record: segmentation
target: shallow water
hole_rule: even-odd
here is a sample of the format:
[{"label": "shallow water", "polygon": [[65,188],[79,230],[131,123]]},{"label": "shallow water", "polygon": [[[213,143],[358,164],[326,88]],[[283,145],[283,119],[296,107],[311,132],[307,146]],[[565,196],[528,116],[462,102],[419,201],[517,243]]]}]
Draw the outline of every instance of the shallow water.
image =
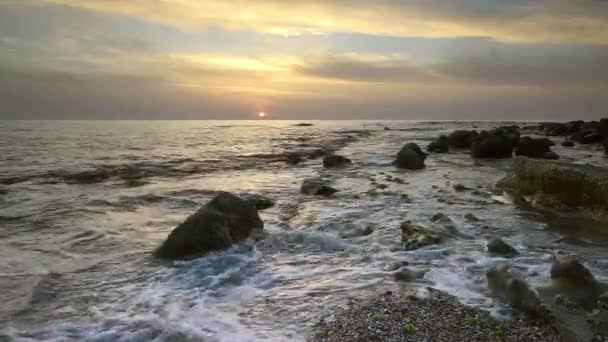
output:
[{"label": "shallow water", "polygon": [[[503,259],[484,254],[485,239],[498,235],[514,245],[522,254],[512,261],[524,271],[533,285],[547,284],[551,255],[560,250],[578,253],[601,281],[608,279],[608,236],[601,225],[579,219],[559,219],[549,213],[526,211],[492,194],[493,185],[511,168],[508,160],[475,161],[464,151],[429,157],[424,171],[401,171],[389,164],[404,142],[426,144],[440,134],[475,125],[482,129],[497,126],[492,122],[316,121],[312,127],[294,127],[291,121],[161,121],[81,122],[0,121],[0,302],[0,337],[21,340],[154,341],[212,341],[305,340],[315,322],[352,299],[387,290],[414,291],[429,286],[450,292],[466,303],[508,315],[508,310],[489,299],[485,282],[485,268]],[[261,213],[267,231],[262,241],[243,243],[229,250],[186,262],[160,263],[149,256],[173,227],[219,191],[262,193],[278,201],[276,206]],[[408,219],[417,224],[434,225],[430,219],[438,211],[451,217],[459,234],[443,244],[406,253],[400,247],[400,223]],[[319,160],[308,160],[293,167],[284,162],[287,154],[297,151],[312,151],[328,145],[354,161],[353,166],[338,170],[324,170]],[[331,179],[340,192],[328,199],[301,195],[298,189],[303,178],[320,175]],[[552,148],[567,161],[607,166],[607,160],[590,146],[567,148],[559,146]],[[399,284],[394,281],[395,266],[407,262],[412,269],[428,270],[423,280],[410,284]],[[451,186],[458,183],[479,191],[455,192]],[[388,185],[388,189],[372,191],[372,181]],[[463,218],[469,212],[481,219],[471,224]],[[389,182],[387,176],[403,178],[404,184]],[[368,226],[374,230],[369,236],[361,234]]]}]

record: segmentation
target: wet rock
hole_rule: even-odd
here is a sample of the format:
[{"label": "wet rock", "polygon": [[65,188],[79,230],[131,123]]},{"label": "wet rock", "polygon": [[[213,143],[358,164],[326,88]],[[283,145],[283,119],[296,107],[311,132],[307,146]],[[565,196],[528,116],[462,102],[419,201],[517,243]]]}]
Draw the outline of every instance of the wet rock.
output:
[{"label": "wet rock", "polygon": [[314,124],[310,123],[297,123],[299,124],[295,124],[291,126],[298,127],[307,127],[314,126]]},{"label": "wet rock", "polygon": [[540,300],[537,294],[532,290],[524,279],[519,275],[513,273],[509,265],[500,265],[490,268],[486,273],[488,286],[493,295],[504,301],[507,304],[515,308],[523,311],[529,314],[537,314],[543,311]]},{"label": "wet rock", "polygon": [[340,191],[326,184],[328,183],[322,179],[318,178],[310,178],[304,180],[300,188],[300,192],[307,195],[314,195],[329,196]]},{"label": "wet rock", "polygon": [[399,151],[393,164],[399,168],[415,170],[420,169],[424,169],[425,165],[426,154],[422,151],[418,145],[414,143],[408,143]]},{"label": "wet rock", "polygon": [[443,135],[436,140],[430,143],[427,148],[428,151],[434,153],[448,153],[449,151],[449,144],[447,136]]},{"label": "wet rock", "polygon": [[437,213],[432,216],[431,221],[435,223],[449,224],[453,224],[453,221],[446,215],[442,213]]},{"label": "wet rock", "polygon": [[327,168],[334,168],[343,167],[347,165],[351,164],[351,160],[343,156],[337,155],[333,154],[335,155],[329,155],[324,157],[323,160],[323,166]]},{"label": "wet rock", "polygon": [[575,145],[575,143],[574,142],[570,140],[565,140],[567,141],[562,142],[561,146],[566,147],[574,147]]},{"label": "wet rock", "polygon": [[560,159],[559,155],[556,153],[552,151],[548,152],[547,152],[541,157],[544,159],[552,160],[556,160]]},{"label": "wet rock", "polygon": [[396,280],[403,282],[410,282],[418,280],[423,278],[426,273],[426,271],[417,271],[406,267],[401,267],[394,275]]},{"label": "wet rock", "polygon": [[248,201],[255,206],[257,210],[264,210],[272,207],[276,204],[275,203],[271,198],[258,194],[247,193],[243,194],[239,194],[241,198]]},{"label": "wet rock", "polygon": [[596,291],[598,285],[594,276],[588,269],[573,256],[569,255],[557,255],[553,260],[550,272],[551,277],[554,281],[565,282],[571,285],[588,287],[591,290]]},{"label": "wet rock", "polygon": [[582,165],[520,157],[516,157],[513,163],[513,174],[507,176],[497,183],[497,187],[511,191],[523,196],[550,197],[552,201],[544,201],[544,203],[558,203],[563,207],[587,209],[583,213],[588,213],[596,219],[606,219],[608,215],[608,170],[590,165]]},{"label": "wet rock", "polygon": [[[483,132],[478,136],[475,139],[471,147],[471,155],[476,158],[508,158],[512,157],[513,150],[515,146],[514,142],[517,136],[513,133],[505,133],[499,130],[494,130],[496,131]],[[512,136],[508,134],[513,134]]]},{"label": "wet rock", "polygon": [[443,235],[428,228],[410,223],[411,222],[405,222],[401,224],[402,238],[402,244],[406,250],[412,250],[417,249],[422,247],[439,243],[443,240]]},{"label": "wet rock", "polygon": [[604,154],[607,155],[608,155],[608,139],[607,139],[603,142]]},{"label": "wet rock", "polygon": [[465,219],[470,222],[476,222],[480,221],[479,218],[478,218],[473,214],[470,213],[465,215]]},{"label": "wet rock", "polygon": [[286,158],[286,162],[291,165],[295,165],[299,163],[303,160],[300,154],[288,154]]},{"label": "wet rock", "polygon": [[494,254],[505,256],[514,256],[520,254],[513,247],[500,238],[495,237],[491,239],[487,242],[487,248],[489,253]]},{"label": "wet rock", "polygon": [[466,191],[467,190],[471,190],[471,189],[467,187],[462,184],[455,184],[453,187],[454,190],[458,192]]},{"label": "wet rock", "polygon": [[546,155],[551,152],[552,142],[546,138],[538,139],[533,138],[529,137],[522,137],[519,141],[515,149],[515,154],[534,158],[545,158]]},{"label": "wet rock", "polygon": [[462,148],[470,148],[475,138],[478,136],[478,132],[473,130],[472,131],[466,130],[456,130],[450,134],[447,138],[448,144],[455,147]]},{"label": "wet rock", "polygon": [[233,244],[249,237],[255,232],[263,230],[263,223],[259,216],[256,208],[251,202],[229,193],[222,192],[217,195],[209,202],[173,230],[161,246],[154,252],[155,256],[166,259],[180,259],[198,256],[214,251],[228,248]]},{"label": "wet rock", "polygon": [[571,136],[571,139],[580,143],[581,144],[590,144],[601,143],[605,138],[601,135],[594,129],[585,129],[587,130],[582,130],[576,133]]}]

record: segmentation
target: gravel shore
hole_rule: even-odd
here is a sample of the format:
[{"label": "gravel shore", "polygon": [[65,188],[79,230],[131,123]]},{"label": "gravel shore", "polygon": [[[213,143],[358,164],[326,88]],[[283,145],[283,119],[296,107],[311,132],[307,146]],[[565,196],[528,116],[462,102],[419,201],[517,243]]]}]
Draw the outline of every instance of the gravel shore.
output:
[{"label": "gravel shore", "polygon": [[336,314],[335,319],[320,321],[316,335],[310,341],[344,342],[361,341],[431,341],[435,342],[448,341],[494,341],[498,342],[517,341],[542,341],[553,342],[562,340],[556,328],[547,322],[537,322],[525,319],[514,319],[506,321],[495,320],[486,312],[463,305],[453,298],[444,295],[426,299],[412,297],[404,298],[388,293],[374,299],[356,303]]}]

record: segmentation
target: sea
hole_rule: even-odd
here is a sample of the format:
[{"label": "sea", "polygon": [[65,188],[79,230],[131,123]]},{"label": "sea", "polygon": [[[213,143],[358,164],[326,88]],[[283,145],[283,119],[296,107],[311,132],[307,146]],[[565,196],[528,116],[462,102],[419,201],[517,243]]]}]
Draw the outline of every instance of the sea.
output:
[{"label": "sea", "polygon": [[[418,293],[430,287],[452,294],[464,303],[508,319],[509,308],[490,298],[484,272],[493,264],[508,261],[524,273],[533,287],[548,284],[551,257],[558,252],[576,253],[600,280],[608,281],[608,235],[597,222],[516,206],[509,197],[494,191],[494,184],[511,169],[511,160],[475,160],[463,149],[444,154],[429,154],[424,171],[397,170],[391,163],[404,143],[415,142],[424,147],[438,136],[459,129],[489,129],[505,123],[452,121],[256,121],[0,121],[0,341],[306,341],[315,332],[315,325],[351,303],[386,292]],[[273,199],[277,205],[260,213],[266,227],[262,240],[241,242],[229,249],[192,260],[170,262],[153,259],[151,252],[166,238],[169,232],[219,191],[262,194]],[[449,216],[458,234],[441,244],[406,252],[402,247],[400,224],[406,221],[423,225],[437,225],[430,219],[439,212]],[[562,161],[608,166],[608,159],[593,146],[560,147],[561,138],[553,138]],[[308,154],[319,149],[330,149],[354,161],[348,168],[324,169],[320,159],[306,159],[294,166],[285,161],[290,153]],[[304,196],[299,190],[304,178],[323,177],[340,191],[331,197]],[[490,237],[500,237],[514,246],[521,254],[510,260],[486,254],[485,243]],[[425,273],[423,278],[405,283],[394,276],[404,266]],[[536,136],[539,131],[527,130],[521,122],[522,135]],[[467,221],[466,214],[474,214],[480,221]],[[462,184],[469,190],[455,191],[455,184]]]}]

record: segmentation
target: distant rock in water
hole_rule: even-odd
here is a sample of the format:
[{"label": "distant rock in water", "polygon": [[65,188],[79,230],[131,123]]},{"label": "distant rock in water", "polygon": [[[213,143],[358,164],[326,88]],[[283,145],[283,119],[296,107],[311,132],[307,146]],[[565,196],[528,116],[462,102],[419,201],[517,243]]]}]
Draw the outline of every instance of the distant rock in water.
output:
[{"label": "distant rock in water", "polygon": [[428,145],[427,150],[428,151],[432,153],[448,153],[449,151],[449,145],[447,136],[443,135],[436,140],[432,142]]},{"label": "distant rock in water", "polygon": [[214,251],[225,249],[236,243],[250,237],[254,232],[263,230],[263,223],[258,214],[256,207],[249,201],[228,193],[224,192],[219,194],[174,229],[162,245],[154,252],[155,256],[166,259],[181,259],[199,256]]},{"label": "distant rock in water", "polygon": [[513,247],[500,238],[494,238],[490,239],[487,243],[487,248],[489,253],[494,254],[505,256],[514,256],[520,254]]},{"label": "distant rock in water", "polygon": [[352,163],[351,160],[343,156],[332,154],[334,155],[329,155],[324,157],[323,162],[323,166],[327,168],[336,168],[343,167]]},{"label": "distant rock in water", "polygon": [[503,126],[491,131],[485,131],[479,134],[475,139],[471,147],[471,153],[474,158],[511,158],[515,147],[519,140],[519,133],[516,129],[517,126]]},{"label": "distant rock in water", "polygon": [[516,157],[513,163],[513,174],[508,175],[497,183],[497,187],[515,192],[517,195],[530,196],[534,198],[543,198],[542,203],[546,204],[553,203],[556,208],[560,209],[564,208],[581,209],[589,213],[596,219],[608,220],[608,169],[587,165],[573,164],[562,162]]},{"label": "distant rock in water", "polygon": [[302,184],[300,189],[301,193],[308,195],[313,195],[330,196],[338,191],[338,190],[326,184],[328,183],[322,179],[318,178],[310,178],[304,180]]},{"label": "distant rock in water", "polygon": [[522,137],[519,141],[515,149],[515,154],[534,158],[555,159],[559,159],[558,155],[551,151],[550,147],[555,144],[547,138],[543,138],[537,139],[529,137]]},{"label": "distant rock in water", "polygon": [[444,235],[425,227],[413,224],[409,222],[405,222],[401,224],[402,237],[402,241],[403,247],[407,250],[411,250],[426,246],[435,244],[439,243],[444,239]]},{"label": "distant rock in water", "polygon": [[448,144],[455,147],[460,148],[470,148],[473,142],[478,135],[478,132],[473,130],[472,131],[466,130],[456,130],[450,134],[447,138]]},{"label": "distant rock in water", "polygon": [[314,126],[314,124],[310,123],[297,123],[299,124],[295,124],[291,126],[298,127],[307,127]]},{"label": "distant rock in water", "polygon": [[399,151],[393,164],[398,167],[401,168],[414,170],[418,169],[422,169],[425,167],[425,163],[426,155],[417,144],[413,143],[408,143]]},{"label": "distant rock in water", "polygon": [[286,160],[287,163],[291,165],[296,165],[302,161],[302,156],[294,153],[292,154],[287,155]]},{"label": "distant rock in water", "polygon": [[574,142],[570,140],[565,140],[567,141],[562,142],[561,146],[566,147],[574,147],[575,145],[575,143]]}]

